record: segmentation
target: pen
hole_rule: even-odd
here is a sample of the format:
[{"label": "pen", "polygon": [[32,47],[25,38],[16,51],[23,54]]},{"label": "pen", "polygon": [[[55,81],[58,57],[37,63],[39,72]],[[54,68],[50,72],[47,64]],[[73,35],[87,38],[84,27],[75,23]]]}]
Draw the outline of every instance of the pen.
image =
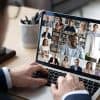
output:
[{"label": "pen", "polygon": [[38,11],[34,17],[35,24],[38,24],[39,20],[39,14]]},{"label": "pen", "polygon": [[23,24],[27,24],[24,22],[26,21],[21,19],[20,22]]}]

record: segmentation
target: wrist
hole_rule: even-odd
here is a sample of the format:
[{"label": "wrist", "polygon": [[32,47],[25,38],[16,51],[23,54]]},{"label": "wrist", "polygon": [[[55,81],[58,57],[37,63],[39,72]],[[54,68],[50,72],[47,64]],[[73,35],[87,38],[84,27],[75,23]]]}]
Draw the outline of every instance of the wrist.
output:
[{"label": "wrist", "polygon": [[3,67],[2,69],[4,73],[6,80],[6,82],[9,90],[10,89],[12,88],[12,81],[10,71],[10,69],[6,67]]},{"label": "wrist", "polygon": [[13,69],[9,69],[10,74],[12,83],[12,87],[16,86],[15,85],[15,80],[18,78],[15,77],[14,70]]}]

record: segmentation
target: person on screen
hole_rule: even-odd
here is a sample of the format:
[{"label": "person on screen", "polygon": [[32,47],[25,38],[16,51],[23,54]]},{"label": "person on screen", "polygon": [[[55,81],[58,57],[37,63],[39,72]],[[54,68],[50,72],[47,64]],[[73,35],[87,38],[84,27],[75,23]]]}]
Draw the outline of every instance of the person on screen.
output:
[{"label": "person on screen", "polygon": [[50,17],[52,16],[45,15],[44,18],[45,16],[45,18],[42,23],[42,25],[46,26],[47,27],[52,27],[53,25],[53,23]]},{"label": "person on screen", "polygon": [[94,53],[95,43],[96,35],[97,37],[98,24],[93,24],[93,28],[92,31],[88,32],[87,39],[86,40],[86,44],[85,51],[88,56],[93,57]]},{"label": "person on screen", "polygon": [[71,69],[78,72],[82,72],[82,69],[79,64],[80,62],[80,60],[79,59],[75,59],[74,61],[74,65],[70,66]]},{"label": "person on screen", "polygon": [[68,68],[69,67],[69,63],[68,58],[69,57],[65,56],[62,62],[61,66],[65,68]]},{"label": "person on screen", "polygon": [[98,27],[99,29],[98,24],[93,24],[93,28],[92,33],[93,34],[96,36],[98,33]]},{"label": "person on screen", "polygon": [[42,38],[46,38],[51,39],[52,37],[50,32],[49,34],[49,29],[50,28],[46,27],[46,31],[44,33],[43,31]]},{"label": "person on screen", "polygon": [[81,22],[80,25],[78,32],[76,33],[80,34],[78,35],[84,38],[86,38],[87,32],[87,26],[85,22]]},{"label": "person on screen", "polygon": [[93,74],[93,69],[92,62],[87,62],[86,65],[84,72],[89,74]]},{"label": "person on screen", "polygon": [[96,76],[100,76],[100,60],[99,58],[97,65],[96,64],[95,74]]},{"label": "person on screen", "polygon": [[74,57],[82,59],[86,58],[85,57],[83,48],[79,45],[78,44],[78,38],[77,34],[72,34],[74,35],[69,35],[68,38],[68,42],[67,40],[66,45],[65,43],[61,49],[61,55],[65,55],[70,57]]},{"label": "person on screen", "polygon": [[55,53],[52,57],[51,56],[48,62],[48,63],[56,65],[59,65],[59,62],[56,56],[56,55]]},{"label": "person on screen", "polygon": [[53,36],[52,39],[52,41],[50,45],[50,50],[53,52],[58,52],[59,48],[58,50],[59,46],[58,48],[59,44],[58,46],[59,36]]},{"label": "person on screen", "polygon": [[62,18],[61,17],[57,17],[56,19],[55,28],[55,32],[61,32],[62,31],[64,26],[62,22]]},{"label": "person on screen", "polygon": [[44,57],[48,58],[49,57],[49,53],[50,49],[48,42],[48,39],[43,39],[43,41],[42,45],[40,49],[40,52],[43,58],[46,58]]},{"label": "person on screen", "polygon": [[96,67],[95,71],[95,75],[100,77],[100,66],[98,67]]},{"label": "person on screen", "polygon": [[68,19],[68,25],[65,27],[64,31],[71,32],[71,33],[75,33],[76,31],[74,27],[74,21],[72,19]]}]

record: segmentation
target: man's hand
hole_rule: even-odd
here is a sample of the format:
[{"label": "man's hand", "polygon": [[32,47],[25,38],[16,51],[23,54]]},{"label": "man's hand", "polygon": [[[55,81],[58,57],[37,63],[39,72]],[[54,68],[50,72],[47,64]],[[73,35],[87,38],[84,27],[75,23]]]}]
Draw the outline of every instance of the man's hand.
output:
[{"label": "man's hand", "polygon": [[11,68],[10,70],[12,82],[13,87],[28,88],[33,88],[31,87],[36,88],[38,88],[45,85],[47,82],[47,80],[42,78],[34,78],[32,77],[33,73],[38,72],[36,71],[40,71],[47,74],[48,73],[47,70],[42,67],[40,67],[42,66],[35,63],[32,64],[26,65],[24,65],[19,67]]},{"label": "man's hand", "polygon": [[57,83],[58,81],[58,86],[57,88],[55,84],[52,84],[51,87],[53,93],[54,99],[55,100],[61,100],[62,96],[70,92],[77,90],[81,90],[85,89],[83,82],[80,82],[78,78],[68,73],[65,78],[63,77],[59,77]]}]

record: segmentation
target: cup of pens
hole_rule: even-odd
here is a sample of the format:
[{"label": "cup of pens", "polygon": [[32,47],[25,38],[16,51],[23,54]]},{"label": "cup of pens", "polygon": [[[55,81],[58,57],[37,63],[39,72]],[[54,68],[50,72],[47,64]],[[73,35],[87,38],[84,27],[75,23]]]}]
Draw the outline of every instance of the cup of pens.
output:
[{"label": "cup of pens", "polygon": [[36,49],[37,48],[38,40],[38,36],[39,26],[37,21],[36,23],[35,17],[30,20],[29,19],[26,15],[24,20],[22,19],[20,20],[21,34],[22,40],[22,44],[24,48],[32,49]]}]

